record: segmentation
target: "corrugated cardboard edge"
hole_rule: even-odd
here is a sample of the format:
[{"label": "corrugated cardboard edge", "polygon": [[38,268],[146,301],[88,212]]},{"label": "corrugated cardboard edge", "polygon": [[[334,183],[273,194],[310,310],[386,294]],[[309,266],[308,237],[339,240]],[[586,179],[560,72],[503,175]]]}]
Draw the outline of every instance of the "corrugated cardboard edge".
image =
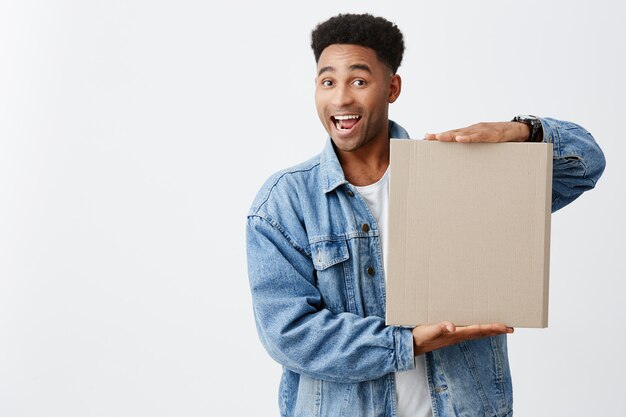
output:
[{"label": "corrugated cardboard edge", "polygon": [[546,164],[547,166],[546,187],[546,205],[545,209],[548,214],[545,220],[545,235],[546,253],[544,259],[544,289],[543,293],[545,298],[543,304],[543,328],[548,327],[549,285],[550,262],[551,240],[551,218],[552,196],[553,158],[553,143],[547,143],[545,144],[549,149],[549,154],[551,157],[547,158]]}]

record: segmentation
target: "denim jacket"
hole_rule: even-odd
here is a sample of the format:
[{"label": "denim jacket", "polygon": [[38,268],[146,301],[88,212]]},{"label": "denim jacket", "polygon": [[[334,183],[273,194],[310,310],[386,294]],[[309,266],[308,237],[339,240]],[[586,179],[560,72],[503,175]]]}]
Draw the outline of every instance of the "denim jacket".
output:
[{"label": "denim jacket", "polygon": [[[414,368],[412,329],[385,325],[385,283],[382,248],[376,220],[354,186],[347,182],[329,137],[321,154],[301,164],[273,175],[260,190],[247,217],[247,245],[249,278],[256,324],[260,340],[272,358],[284,367],[279,390],[279,406],[282,417],[321,416],[368,417],[397,416],[394,373]],[[428,383],[434,417],[465,416],[510,416],[512,412],[512,386],[507,354],[507,338],[503,335],[463,342],[425,354]],[[603,154],[591,135],[577,124],[545,118],[542,122],[544,142],[552,142],[554,146],[552,212],[560,209],[594,186],[603,171],[605,163]],[[390,120],[390,138],[408,138],[408,132]],[[368,273],[368,268],[374,268],[375,274]]]}]

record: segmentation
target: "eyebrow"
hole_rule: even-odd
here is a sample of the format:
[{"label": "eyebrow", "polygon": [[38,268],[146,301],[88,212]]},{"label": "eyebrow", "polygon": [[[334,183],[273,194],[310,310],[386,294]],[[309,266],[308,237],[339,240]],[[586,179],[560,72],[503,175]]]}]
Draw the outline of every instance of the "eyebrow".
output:
[{"label": "eyebrow", "polygon": [[[371,74],[372,72],[369,66],[365,64],[355,64],[349,66],[349,70],[351,71],[362,70],[367,72]],[[321,68],[318,72],[318,76],[325,72],[334,72],[336,71],[334,67],[330,66],[326,66]]]},{"label": "eyebrow", "polygon": [[348,68],[352,71],[359,70],[363,70],[370,73],[371,74],[372,72],[368,65],[364,64],[354,64],[356,65],[352,65]]}]

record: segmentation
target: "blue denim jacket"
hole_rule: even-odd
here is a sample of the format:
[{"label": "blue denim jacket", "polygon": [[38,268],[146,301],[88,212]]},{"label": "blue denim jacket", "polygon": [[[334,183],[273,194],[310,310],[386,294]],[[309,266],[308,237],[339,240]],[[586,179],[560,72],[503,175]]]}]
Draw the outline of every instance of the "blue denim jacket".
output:
[{"label": "blue denim jacket", "polygon": [[[353,417],[396,416],[395,372],[414,368],[412,329],[385,325],[385,284],[382,249],[377,223],[363,199],[345,178],[329,138],[322,153],[306,162],[273,175],[260,190],[247,217],[247,244],[249,277],[257,330],[262,343],[272,358],[284,366],[279,392],[279,405],[282,416],[338,416]],[[426,354],[426,367],[434,417],[463,416],[508,416],[512,414],[512,387],[507,355],[506,335],[458,343]],[[605,161],[602,152],[590,134],[577,124],[542,118],[544,141],[554,143],[552,211],[560,209],[594,186],[604,169]],[[390,120],[390,138],[409,138],[404,129]],[[374,268],[374,275],[366,273],[369,266]]]}]

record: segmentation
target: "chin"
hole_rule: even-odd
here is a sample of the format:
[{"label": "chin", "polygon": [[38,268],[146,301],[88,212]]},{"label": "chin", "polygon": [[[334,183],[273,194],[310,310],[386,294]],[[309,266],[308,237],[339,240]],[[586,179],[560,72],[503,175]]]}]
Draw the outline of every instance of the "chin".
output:
[{"label": "chin", "polygon": [[355,151],[360,148],[362,144],[360,142],[358,138],[352,139],[342,139],[336,140],[338,139],[333,138],[333,142],[336,148],[344,152],[350,152]]}]

